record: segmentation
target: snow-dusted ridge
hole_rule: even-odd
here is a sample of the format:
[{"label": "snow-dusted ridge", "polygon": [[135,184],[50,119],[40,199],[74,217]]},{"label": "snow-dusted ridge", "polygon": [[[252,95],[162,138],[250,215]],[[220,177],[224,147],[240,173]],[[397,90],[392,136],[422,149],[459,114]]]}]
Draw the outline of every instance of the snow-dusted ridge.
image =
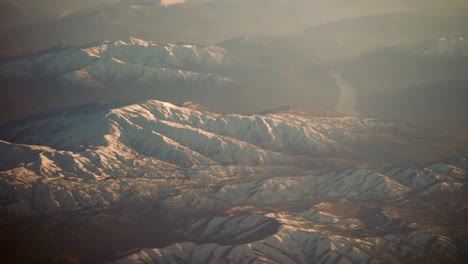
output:
[{"label": "snow-dusted ridge", "polygon": [[[409,146],[416,149],[421,146],[421,131],[396,123],[373,118],[336,116],[332,117],[315,117],[299,110],[276,111],[261,115],[222,115],[209,112],[191,103],[180,106],[155,100],[134,104],[93,104],[48,114],[0,127],[0,212],[5,216],[53,216],[57,219],[68,214],[96,222],[109,211],[121,212],[125,219],[161,209],[173,225],[167,228],[178,235],[179,239],[159,248],[136,249],[115,255],[113,262],[118,263],[347,263],[359,262],[424,263],[427,256],[439,262],[455,263],[462,249],[455,238],[407,219],[400,219],[393,208],[390,214],[384,205],[407,205],[415,199],[427,200],[434,195],[462,192],[467,181],[468,161],[464,159],[449,160],[421,166],[394,166],[372,169],[362,163],[379,164],[373,156],[377,150],[389,151],[384,159],[404,158],[404,153],[391,146]],[[448,145],[424,147],[424,151],[450,152]],[[120,217],[118,213],[109,221],[116,223]]]},{"label": "snow-dusted ridge", "polygon": [[[180,79],[197,79],[204,75],[209,74],[216,68],[228,63],[227,53],[224,49],[214,46],[201,46],[186,44],[160,44],[131,37],[127,39],[112,41],[103,41],[79,47],[68,47],[49,51],[7,62],[0,65],[0,76],[6,77],[29,78],[37,77],[42,75],[54,77],[73,85],[86,85],[94,87],[111,82],[118,82],[138,79],[139,83],[156,80],[161,81]],[[202,78],[226,79],[221,76],[206,76]]]},{"label": "snow-dusted ridge", "polygon": [[31,116],[32,114],[102,101],[145,100],[156,98],[177,103],[192,101],[205,104],[212,101],[215,106],[218,100],[213,99],[235,95],[233,81],[226,70],[231,64],[230,54],[223,47],[191,44],[160,44],[131,37],[130,38],[111,41],[102,41],[80,46],[58,47],[0,62],[0,82],[3,88],[4,95],[0,101],[3,106],[0,116],[0,122],[9,121]]},{"label": "snow-dusted ridge", "polygon": [[[326,158],[358,159],[365,157],[371,159],[373,154],[371,146],[361,147],[370,144],[404,155],[390,147],[409,144],[415,147],[421,142],[416,136],[425,136],[422,132],[395,122],[389,122],[375,118],[353,117],[313,117],[293,111],[261,115],[222,115],[209,112],[204,112],[159,101],[152,100],[143,103],[120,106],[97,104],[89,105],[29,119],[25,122],[17,122],[5,126],[0,135],[2,139],[16,143],[46,146],[59,150],[83,154],[101,150],[113,151],[126,150],[120,153],[135,152],[145,156],[164,160],[177,167],[189,167],[195,165],[216,165],[239,164],[258,165],[276,163],[291,164],[292,156],[309,162],[314,158]],[[434,143],[433,150],[450,152],[445,146]],[[382,157],[393,157],[396,153],[381,153]],[[172,155],[163,155],[164,151],[169,151]]]},{"label": "snow-dusted ridge", "polygon": [[[7,157],[0,166],[3,197],[14,202],[5,206],[11,210],[29,200],[29,213],[56,213],[93,206],[105,206],[117,202],[129,187],[141,189],[142,199],[151,199],[159,196],[154,184],[172,193],[163,201],[168,206],[208,209],[221,206],[225,203],[259,203],[272,204],[284,201],[314,200],[326,197],[332,199],[343,197],[350,199],[397,199],[412,191],[428,194],[444,190],[458,190],[464,185],[464,162],[435,171],[431,168],[383,171],[366,169],[355,169],[340,171],[339,168],[358,166],[364,162],[375,162],[374,149],[361,146],[370,144],[389,151],[385,157],[389,160],[395,156],[414,155],[419,153],[400,152],[391,146],[409,145],[416,149],[421,141],[413,139],[419,132],[403,128],[394,123],[372,118],[350,117],[312,117],[291,112],[249,116],[237,115],[222,115],[190,109],[159,101],[147,101],[143,103],[119,106],[95,104],[63,111],[3,127],[0,136],[4,141],[0,142],[1,157]],[[202,186],[209,182],[204,188],[174,189],[179,183]],[[339,170],[330,173],[307,175],[309,170]],[[433,144],[432,148],[439,155],[444,149]],[[141,182],[155,182],[142,187]],[[32,194],[44,197],[30,199]]]},{"label": "snow-dusted ridge", "polygon": [[230,230],[230,236],[236,238],[236,234],[240,231],[248,230],[250,232],[259,233],[269,225],[277,228],[273,234],[263,239],[251,242],[235,244],[203,243],[199,244],[187,242],[177,243],[164,248],[144,249],[113,262],[121,264],[146,263],[265,263],[372,263],[388,262],[393,263],[423,263],[429,255],[433,261],[439,262],[456,263],[457,249],[450,239],[446,236],[414,231],[408,233],[396,235],[392,234],[376,237],[355,238],[344,235],[332,235],[317,228],[317,223],[303,218],[297,223],[297,216],[285,214],[281,218],[282,224],[270,223],[279,219],[272,215],[265,217],[254,215],[210,220],[201,233],[208,233],[217,230],[229,230],[229,225],[242,226],[239,230]]}]

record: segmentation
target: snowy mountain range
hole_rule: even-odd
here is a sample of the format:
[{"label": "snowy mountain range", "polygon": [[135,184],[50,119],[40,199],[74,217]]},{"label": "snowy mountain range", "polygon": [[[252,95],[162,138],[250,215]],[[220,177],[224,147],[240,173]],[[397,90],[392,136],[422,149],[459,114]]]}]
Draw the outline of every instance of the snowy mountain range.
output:
[{"label": "snowy mountain range", "polygon": [[201,72],[213,71],[217,67],[226,63],[226,51],[221,48],[212,46],[202,47],[194,45],[160,45],[134,38],[110,42],[106,41],[85,46],[49,50],[35,55],[4,63],[1,72],[3,77],[12,76],[22,78],[31,78],[37,75],[43,75],[58,78],[73,84],[80,82],[85,83],[94,88],[100,83],[117,82],[123,82],[136,79],[142,82],[146,81],[180,79],[199,77]]},{"label": "snowy mountain range", "polygon": [[48,49],[34,54],[5,61],[0,64],[0,81],[4,95],[0,100],[0,122],[12,120],[49,110],[102,101],[136,101],[154,99],[180,104],[186,101],[192,101],[205,106],[214,111],[225,113],[253,113],[280,106],[291,105],[306,106],[319,104],[324,107],[331,107],[336,103],[339,93],[335,83],[324,67],[304,61],[298,62],[300,56],[290,54],[288,50],[269,42],[267,46],[261,42],[254,41],[248,45],[234,41],[217,46],[207,46],[191,44],[161,44],[134,38],[112,41],[104,41],[76,47],[60,47]]},{"label": "snowy mountain range", "polygon": [[[455,264],[466,249],[459,241],[464,239],[463,234],[451,235],[395,209],[402,204],[413,205],[427,202],[435,195],[454,197],[463,192],[467,177],[468,160],[461,158],[421,165],[410,165],[443,157],[452,158],[466,156],[464,142],[450,142],[436,135],[397,122],[363,117],[331,116],[314,116],[300,109],[278,110],[259,115],[221,115],[201,110],[192,104],[182,106],[154,100],[135,104],[93,104],[47,114],[2,126],[0,130],[0,189],[1,213],[11,216],[49,217],[71,214],[86,218],[90,211],[99,214],[91,222],[106,221],[106,210],[128,210],[108,219],[115,223],[140,215],[157,205],[172,222],[170,227],[179,238],[163,247],[113,253],[116,263],[242,263],[261,262],[284,263],[346,263],[368,261],[424,263],[428,256],[439,261]],[[409,164],[390,166],[389,163]]]},{"label": "snowy mountain range", "polygon": [[468,49],[467,40],[468,2],[463,0],[331,0],[90,0],[74,1],[52,0],[0,0],[0,134],[0,263],[102,264],[277,263],[286,264],[417,263],[468,263],[468,107]]},{"label": "snowy mountain range", "polygon": [[[331,235],[334,231],[339,230],[345,233],[365,224],[360,220],[342,218],[315,210],[311,209],[300,213],[272,213],[264,215],[258,215],[238,216],[201,220],[193,224],[189,228],[198,229],[201,235],[214,234],[224,236],[229,239],[246,239],[237,234],[258,234],[266,231],[272,233],[261,240],[231,245],[224,245],[216,242],[199,244],[186,242],[174,244],[164,248],[144,249],[113,262],[121,264],[142,263],[312,263],[361,263],[365,262],[412,263],[426,263],[429,259],[435,263],[457,263],[457,250],[453,240],[445,236],[414,230],[409,223],[396,221],[399,225],[396,229],[405,230],[404,234],[394,234],[390,233],[376,237],[351,237],[341,234]],[[381,213],[376,213],[376,217],[387,218]],[[218,234],[219,230],[226,231],[222,234]],[[267,229],[275,229],[274,233]],[[230,225],[236,228],[229,229]]]},{"label": "snowy mountain range", "polygon": [[[210,93],[214,96],[225,93],[226,88],[231,83],[230,79],[220,74],[229,62],[227,55],[227,51],[220,47],[212,46],[202,46],[183,44],[172,44],[162,45],[133,38],[129,38],[124,40],[100,42],[78,47],[60,47],[46,50],[41,52],[2,63],[0,67],[0,77],[5,95],[2,99],[3,103],[2,112],[11,112],[11,107],[22,105],[24,107],[16,109],[10,118],[24,117],[32,113],[103,100],[140,100],[155,97],[168,100],[175,100],[176,95],[182,93],[177,100],[196,100],[200,98],[197,94]],[[24,94],[35,95],[34,99],[28,100]]]}]

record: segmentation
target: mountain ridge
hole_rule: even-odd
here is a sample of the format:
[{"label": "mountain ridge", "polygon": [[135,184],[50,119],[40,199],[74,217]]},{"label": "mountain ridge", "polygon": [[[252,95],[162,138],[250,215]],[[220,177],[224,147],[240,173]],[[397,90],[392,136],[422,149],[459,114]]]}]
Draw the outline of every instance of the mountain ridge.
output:
[{"label": "mountain ridge", "polygon": [[[445,138],[394,122],[374,118],[345,116],[311,116],[300,110],[283,108],[260,115],[220,114],[210,112],[189,103],[181,106],[162,101],[148,100],[139,103],[121,104],[93,104],[52,113],[5,126],[0,126],[0,157],[5,157],[0,164],[0,212],[6,227],[29,226],[27,222],[18,224],[15,219],[45,219],[48,225],[38,227],[43,236],[55,241],[54,235],[67,230],[80,230],[76,234],[72,232],[67,243],[73,250],[80,249],[100,256],[100,260],[118,263],[158,263],[163,259],[169,264],[181,259],[187,263],[249,262],[262,261],[296,263],[361,260],[424,263],[426,256],[448,263],[456,263],[464,251],[464,234],[454,235],[446,230],[460,230],[460,224],[441,229],[435,225],[422,225],[421,221],[432,218],[418,216],[415,211],[429,214],[457,211],[461,218],[467,209],[456,206],[463,203],[468,167],[466,153],[456,151]],[[22,237],[21,246],[32,245],[28,238],[37,235],[19,231]],[[70,250],[52,246],[54,258]],[[88,244],[96,234],[102,235],[95,244]],[[104,241],[120,243],[110,249]],[[441,205],[435,207],[430,204],[436,198]],[[463,143],[454,140],[453,145],[463,148]],[[448,160],[435,161],[446,155]],[[425,163],[417,166],[408,163]]]}]

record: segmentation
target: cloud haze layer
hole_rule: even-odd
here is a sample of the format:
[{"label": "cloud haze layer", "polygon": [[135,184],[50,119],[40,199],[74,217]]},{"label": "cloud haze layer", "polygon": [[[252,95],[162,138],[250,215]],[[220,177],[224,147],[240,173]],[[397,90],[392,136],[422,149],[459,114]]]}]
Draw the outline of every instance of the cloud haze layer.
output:
[{"label": "cloud haze layer", "polygon": [[[251,113],[284,106],[302,106],[334,108],[338,101],[349,101],[349,113],[354,113],[359,108],[366,113],[380,113],[369,109],[369,103],[364,100],[363,89],[374,89],[375,83],[362,85],[356,79],[376,75],[377,69],[370,67],[350,77],[347,70],[345,76],[335,75],[346,65],[352,65],[353,60],[381,47],[404,45],[442,38],[449,38],[467,35],[468,5],[465,1],[414,1],[390,0],[376,1],[366,0],[350,1],[346,0],[316,1],[295,0],[283,1],[266,0],[198,1],[166,0],[162,1],[144,0],[63,1],[53,0],[35,1],[28,0],[12,1],[0,1],[5,8],[0,34],[4,37],[0,45],[0,52],[4,57],[11,58],[54,47],[45,53],[66,47],[75,47],[104,41],[125,40],[132,37],[161,44],[172,43],[184,43],[219,46],[226,49],[233,62],[229,67],[208,72],[231,79],[231,97],[208,102],[189,89],[181,96],[160,94],[160,86],[150,93],[149,86],[144,88],[145,92],[121,92],[130,87],[143,87],[142,82],[114,83],[103,82],[105,87],[121,87],[120,100],[163,99],[179,103],[183,99],[192,100],[213,107],[215,111]],[[8,109],[17,105],[29,105],[27,112],[33,113],[44,109],[32,106],[48,105],[47,101],[40,101],[17,97],[16,81],[4,76],[2,116],[19,117],[8,113]],[[413,91],[424,90],[425,85],[433,92],[437,83],[465,83],[463,78],[457,80],[445,74],[438,79],[425,83],[421,80],[403,85]],[[98,90],[88,90],[96,93],[86,95],[87,100],[109,100],[115,97],[103,98]],[[341,91],[340,84],[351,81],[350,85],[341,87],[352,87],[361,92]],[[80,103],[80,100],[63,98],[57,101]],[[458,84],[456,89],[449,91],[465,94]],[[191,65],[185,65],[180,71],[192,70]],[[48,86],[51,80],[42,80],[38,83]],[[391,86],[391,83],[382,82],[378,87]],[[58,89],[58,94],[68,94],[57,87],[48,89]],[[392,76],[397,80],[406,79],[401,76]],[[421,96],[422,101],[434,99]],[[346,93],[349,98],[339,98]],[[209,89],[217,90],[210,84]]]}]

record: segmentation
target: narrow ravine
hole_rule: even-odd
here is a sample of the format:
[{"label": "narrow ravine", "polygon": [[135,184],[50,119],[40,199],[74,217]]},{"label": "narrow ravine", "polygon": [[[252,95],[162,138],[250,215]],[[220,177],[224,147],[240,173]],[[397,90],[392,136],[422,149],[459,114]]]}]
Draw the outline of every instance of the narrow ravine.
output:
[{"label": "narrow ravine", "polygon": [[359,115],[356,109],[356,94],[354,88],[347,82],[341,78],[341,73],[337,70],[330,73],[330,76],[334,78],[338,87],[340,91],[340,97],[338,102],[335,106],[335,109],[339,112],[346,114],[355,115]]}]

